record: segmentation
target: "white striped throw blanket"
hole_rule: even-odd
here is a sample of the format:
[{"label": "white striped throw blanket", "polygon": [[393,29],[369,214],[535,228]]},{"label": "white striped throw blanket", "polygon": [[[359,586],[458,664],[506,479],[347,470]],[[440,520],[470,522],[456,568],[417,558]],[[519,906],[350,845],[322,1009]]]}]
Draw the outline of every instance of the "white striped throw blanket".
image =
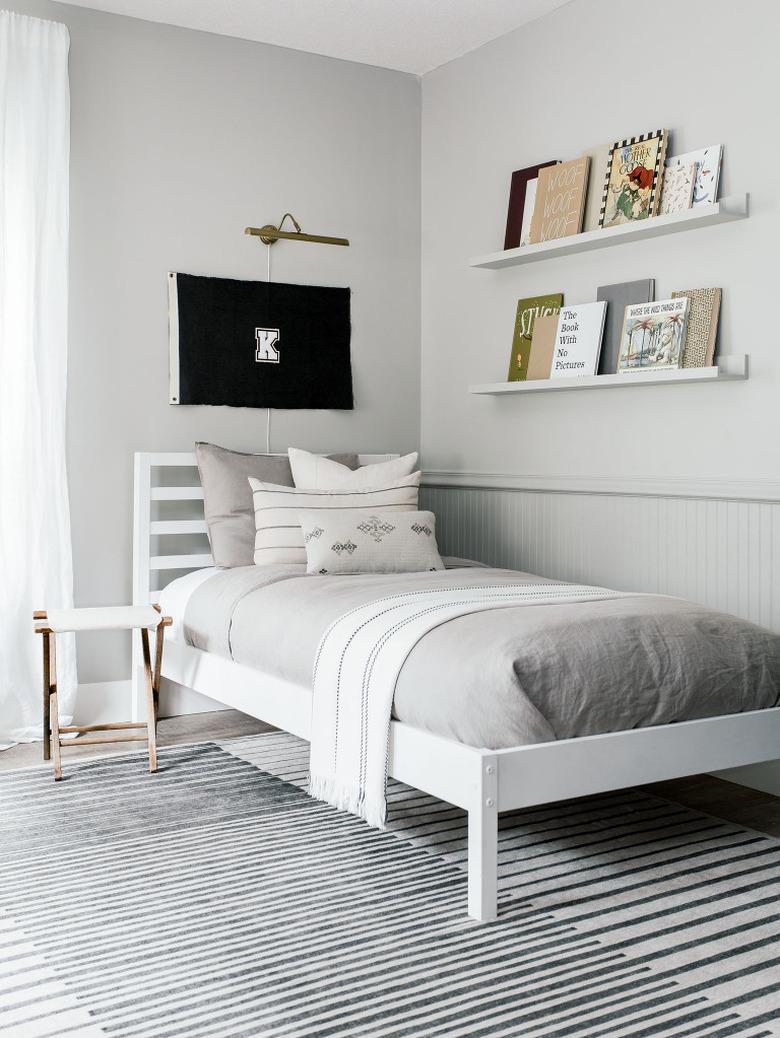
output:
[{"label": "white striped throw blanket", "polygon": [[386,789],[391,711],[397,678],[406,658],[420,639],[432,629],[456,617],[489,609],[622,597],[621,593],[598,587],[557,583],[519,583],[510,585],[472,586],[401,593],[352,609],[334,622],[322,637],[315,658],[313,680],[313,704],[309,793],[314,797],[366,819],[373,826],[384,827],[386,815]]}]

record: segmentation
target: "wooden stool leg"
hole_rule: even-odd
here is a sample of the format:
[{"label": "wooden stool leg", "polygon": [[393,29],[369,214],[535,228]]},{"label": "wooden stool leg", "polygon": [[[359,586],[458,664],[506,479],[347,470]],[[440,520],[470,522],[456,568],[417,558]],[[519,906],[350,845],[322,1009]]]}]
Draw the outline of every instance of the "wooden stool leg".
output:
[{"label": "wooden stool leg", "polygon": [[48,633],[45,637],[50,640],[50,660],[51,674],[49,702],[50,706],[50,721],[55,781],[62,780],[61,753],[58,708],[58,699],[56,669],[56,637]]},{"label": "wooden stool leg", "polygon": [[147,721],[147,727],[149,762],[149,771],[154,773],[157,769],[155,700],[154,677],[152,671],[149,638],[149,634],[147,628],[142,628],[141,633],[144,667],[146,679]]},{"label": "wooden stool leg", "polygon": [[49,640],[51,635],[44,633],[41,637],[43,648],[43,757],[45,762],[51,759],[51,732],[50,709],[51,680],[50,669],[50,647]]},{"label": "wooden stool leg", "polygon": [[155,662],[153,684],[155,715],[155,726],[159,707],[159,703],[160,685],[164,638],[165,622],[161,622],[156,631],[156,647]]}]

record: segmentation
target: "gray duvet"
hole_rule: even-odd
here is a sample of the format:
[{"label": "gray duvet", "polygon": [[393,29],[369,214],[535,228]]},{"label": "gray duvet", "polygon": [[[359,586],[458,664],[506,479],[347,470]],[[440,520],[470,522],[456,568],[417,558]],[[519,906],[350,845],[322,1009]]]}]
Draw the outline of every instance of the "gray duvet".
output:
[{"label": "gray duvet", "polygon": [[[678,599],[647,594],[595,601],[506,607],[458,617],[429,632],[413,649],[401,671],[395,693],[394,716],[403,721],[477,747],[500,748],[771,707],[780,705],[780,636],[745,621]],[[458,568],[435,572],[381,575],[306,576],[302,566],[248,567],[219,571],[193,592],[184,615],[185,638],[192,644],[305,686],[310,684],[314,656],[319,640],[331,622],[352,608],[401,591],[472,584],[511,584],[520,581],[549,582],[517,571],[483,568]]]}]

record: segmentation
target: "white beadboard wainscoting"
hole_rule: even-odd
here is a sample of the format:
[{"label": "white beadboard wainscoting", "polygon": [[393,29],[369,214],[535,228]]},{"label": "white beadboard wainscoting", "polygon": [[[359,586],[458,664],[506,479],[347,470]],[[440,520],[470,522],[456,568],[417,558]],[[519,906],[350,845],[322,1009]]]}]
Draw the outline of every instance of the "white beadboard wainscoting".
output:
[{"label": "white beadboard wainscoting", "polygon": [[[780,632],[780,488],[777,483],[756,484],[690,482],[687,494],[683,485],[637,481],[561,479],[435,472],[427,472],[421,497],[422,506],[436,513],[439,546],[442,553],[518,569],[556,579],[683,597],[739,616]],[[780,761],[727,773],[725,777],[780,795]]]}]

